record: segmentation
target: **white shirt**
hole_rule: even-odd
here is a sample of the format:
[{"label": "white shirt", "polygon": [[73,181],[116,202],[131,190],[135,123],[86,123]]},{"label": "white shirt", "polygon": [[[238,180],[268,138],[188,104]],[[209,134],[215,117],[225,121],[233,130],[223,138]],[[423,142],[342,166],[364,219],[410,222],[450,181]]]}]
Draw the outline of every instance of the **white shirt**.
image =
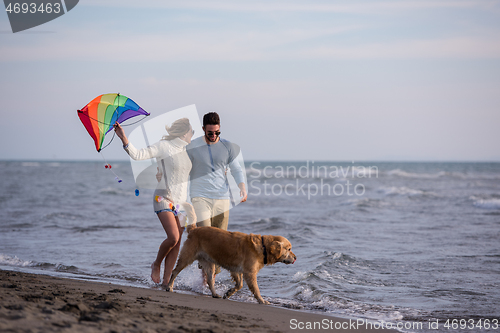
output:
[{"label": "white shirt", "polygon": [[162,140],[148,147],[139,150],[130,143],[125,149],[131,158],[135,160],[142,160],[156,158],[159,170],[162,174],[162,178],[157,187],[155,192],[155,196],[161,196],[166,199],[159,202],[155,200],[154,207],[155,211],[168,208],[168,201],[175,205],[184,203],[187,199],[187,188],[189,175],[192,165],[191,161],[186,152],[186,148],[187,143],[179,138],[171,140]]}]

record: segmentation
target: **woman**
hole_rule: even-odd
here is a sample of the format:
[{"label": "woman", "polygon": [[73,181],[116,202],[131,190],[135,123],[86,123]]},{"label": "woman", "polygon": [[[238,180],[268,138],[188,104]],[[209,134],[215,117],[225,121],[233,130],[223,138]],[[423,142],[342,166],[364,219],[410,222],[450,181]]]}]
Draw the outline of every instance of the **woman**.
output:
[{"label": "woman", "polygon": [[174,122],[171,127],[165,126],[168,134],[158,142],[146,148],[138,150],[128,140],[122,127],[117,122],[114,126],[115,132],[122,142],[125,150],[133,160],[142,160],[156,158],[159,170],[162,175],[155,192],[153,204],[155,211],[166,233],[167,237],[160,246],[156,259],[151,266],[151,278],[156,283],[160,283],[161,262],[165,259],[165,266],[162,287],[167,285],[178,255],[180,246],[180,240],[184,229],[181,225],[177,213],[179,205],[184,207],[191,223],[196,221],[194,210],[192,206],[186,202],[187,196],[187,183],[192,164],[186,152],[185,146],[190,143],[194,133],[187,117]]}]

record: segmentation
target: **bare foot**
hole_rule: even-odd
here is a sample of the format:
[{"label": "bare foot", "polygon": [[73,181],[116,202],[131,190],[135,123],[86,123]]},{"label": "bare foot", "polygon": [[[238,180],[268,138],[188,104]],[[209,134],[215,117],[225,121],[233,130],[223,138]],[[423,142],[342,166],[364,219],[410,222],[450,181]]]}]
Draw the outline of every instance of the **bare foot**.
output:
[{"label": "bare foot", "polygon": [[163,278],[163,282],[161,283],[161,287],[162,289],[166,289],[168,287],[169,279],[165,278],[165,275]]},{"label": "bare foot", "polygon": [[160,267],[159,265],[155,265],[155,263],[154,262],[151,266],[152,271],[151,273],[151,277],[154,283],[160,283]]}]

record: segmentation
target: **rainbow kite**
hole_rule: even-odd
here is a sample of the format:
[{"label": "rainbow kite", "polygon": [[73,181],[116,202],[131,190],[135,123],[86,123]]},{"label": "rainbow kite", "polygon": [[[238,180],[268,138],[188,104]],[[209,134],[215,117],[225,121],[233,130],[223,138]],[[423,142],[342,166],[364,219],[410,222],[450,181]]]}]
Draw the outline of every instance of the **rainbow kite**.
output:
[{"label": "rainbow kite", "polygon": [[83,108],[77,111],[80,119],[90,135],[94,140],[97,151],[99,152],[103,149],[102,145],[106,134],[113,129],[115,122],[121,123],[126,120],[139,115],[149,116],[150,114],[140,107],[131,99],[119,94],[104,94],[95,98]]}]

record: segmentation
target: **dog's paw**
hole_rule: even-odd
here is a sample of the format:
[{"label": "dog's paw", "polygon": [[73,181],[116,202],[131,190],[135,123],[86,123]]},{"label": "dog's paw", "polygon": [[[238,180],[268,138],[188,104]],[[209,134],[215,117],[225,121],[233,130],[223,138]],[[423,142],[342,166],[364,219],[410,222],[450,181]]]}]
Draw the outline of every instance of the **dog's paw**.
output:
[{"label": "dog's paw", "polygon": [[168,292],[172,292],[174,290],[172,289],[174,288],[170,287],[167,286],[165,290]]},{"label": "dog's paw", "polygon": [[232,296],[235,292],[233,289],[228,290],[224,295],[223,298],[226,299]]},{"label": "dog's paw", "polygon": [[221,298],[221,296],[217,294],[213,294],[212,297],[215,298]]}]

